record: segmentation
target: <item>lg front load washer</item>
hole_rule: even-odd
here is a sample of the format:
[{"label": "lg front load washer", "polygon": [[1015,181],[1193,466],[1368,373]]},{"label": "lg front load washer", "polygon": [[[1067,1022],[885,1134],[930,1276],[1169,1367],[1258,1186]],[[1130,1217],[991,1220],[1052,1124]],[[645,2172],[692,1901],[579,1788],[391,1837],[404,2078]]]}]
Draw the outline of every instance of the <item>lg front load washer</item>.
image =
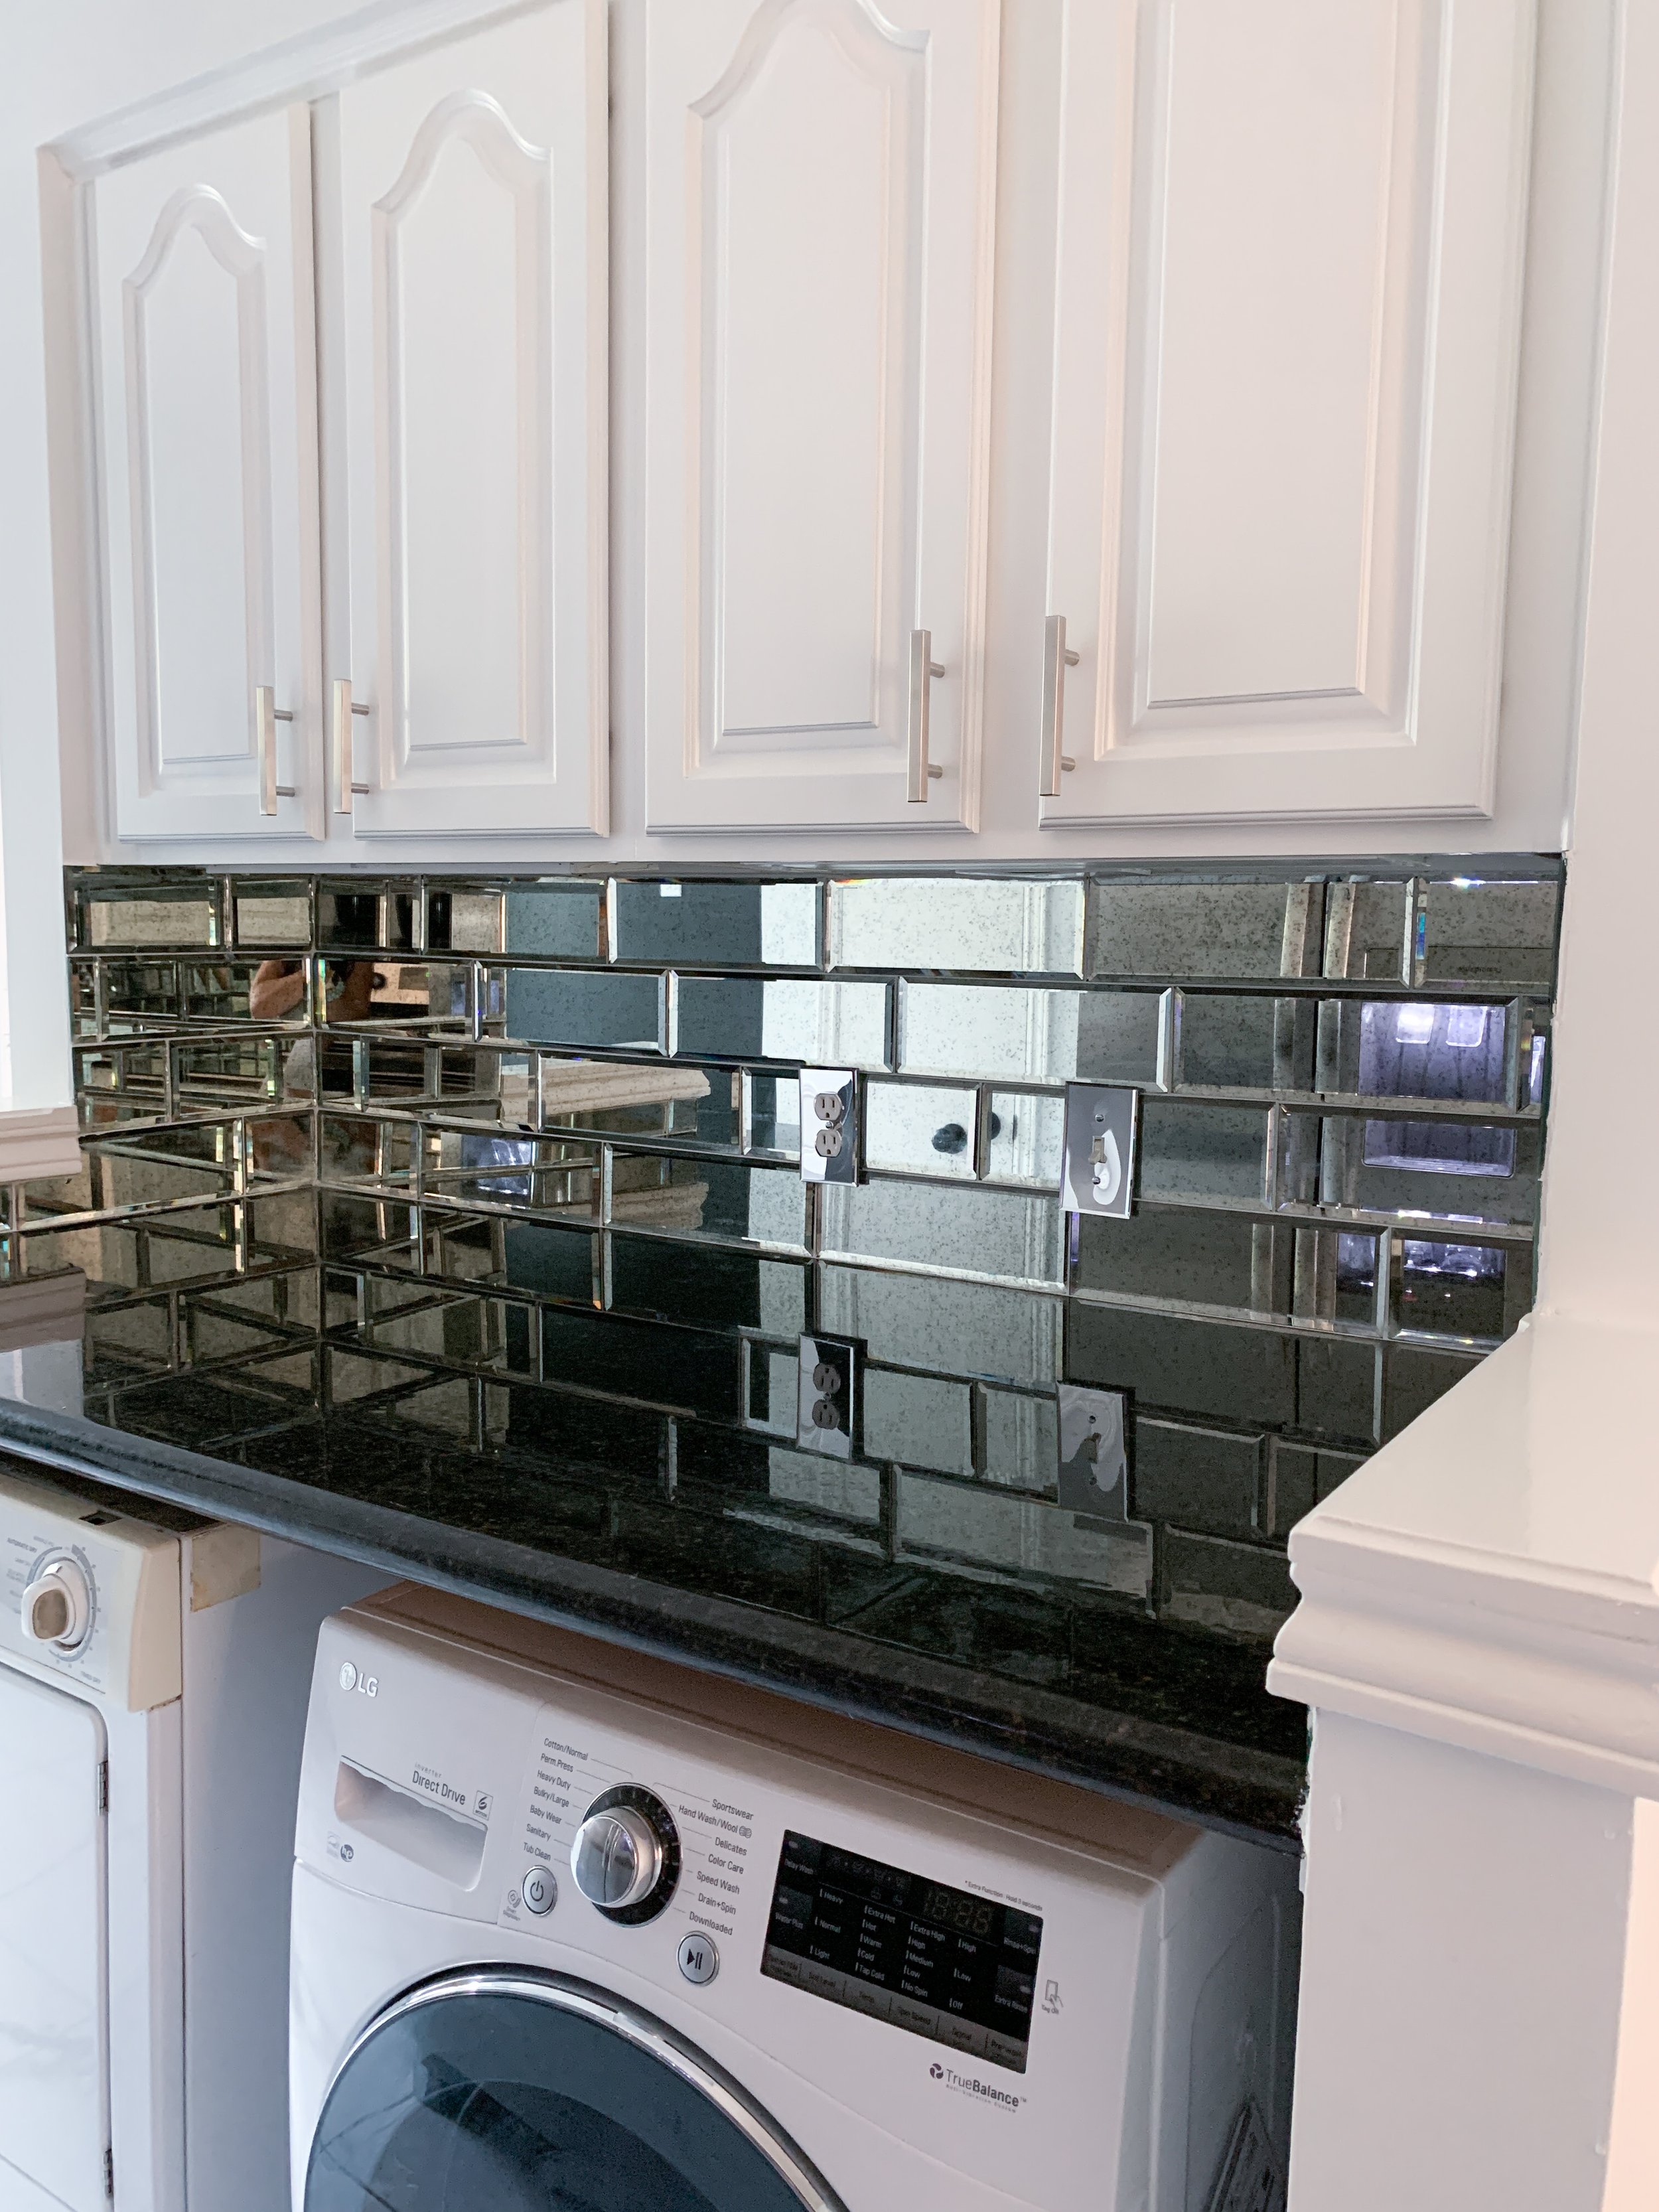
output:
[{"label": "lg front load washer", "polygon": [[131,1513],[122,1496],[0,1454],[0,2212],[284,2212],[288,2202],[285,1990],[291,1832],[309,1671],[319,1620],[380,1578],[363,1568],[155,1504]]},{"label": "lg front load washer", "polygon": [[1245,2140],[1268,2185],[1286,2140],[1297,1907],[1295,1864],[1282,1854],[442,1595],[404,1587],[330,1620],[320,1634],[302,1770],[292,1917],[290,2044],[295,2212],[1200,2212],[1245,2199],[1223,2177]]}]

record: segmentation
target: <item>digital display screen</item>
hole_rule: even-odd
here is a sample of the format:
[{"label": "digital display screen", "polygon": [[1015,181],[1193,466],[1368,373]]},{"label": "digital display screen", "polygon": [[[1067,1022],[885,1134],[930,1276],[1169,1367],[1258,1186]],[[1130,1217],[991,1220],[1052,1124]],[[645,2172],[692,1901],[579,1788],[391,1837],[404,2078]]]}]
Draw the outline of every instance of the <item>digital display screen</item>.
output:
[{"label": "digital display screen", "polygon": [[763,1974],[989,2063],[1024,2073],[1042,1925],[1039,1917],[791,1832],[784,1838],[762,1966]]}]

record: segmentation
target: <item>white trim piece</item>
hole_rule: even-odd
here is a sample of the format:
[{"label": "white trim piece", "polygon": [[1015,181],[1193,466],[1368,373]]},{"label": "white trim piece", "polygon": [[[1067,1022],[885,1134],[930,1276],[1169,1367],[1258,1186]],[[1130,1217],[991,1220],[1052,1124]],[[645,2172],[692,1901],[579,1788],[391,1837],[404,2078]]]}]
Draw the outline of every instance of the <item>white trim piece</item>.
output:
[{"label": "white trim piece", "polygon": [[73,1104],[51,1108],[0,1111],[0,1182],[21,1182],[78,1173],[82,1161],[79,1121]]}]

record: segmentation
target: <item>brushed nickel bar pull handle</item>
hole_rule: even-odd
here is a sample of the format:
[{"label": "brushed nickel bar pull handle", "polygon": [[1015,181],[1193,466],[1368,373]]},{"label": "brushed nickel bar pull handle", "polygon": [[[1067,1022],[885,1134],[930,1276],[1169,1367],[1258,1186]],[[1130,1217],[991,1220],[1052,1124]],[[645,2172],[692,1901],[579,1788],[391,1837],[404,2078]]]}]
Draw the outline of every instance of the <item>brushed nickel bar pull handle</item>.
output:
[{"label": "brushed nickel bar pull handle", "polygon": [[277,799],[295,797],[295,787],[276,783],[275,724],[278,720],[293,721],[292,711],[276,708],[274,688],[268,685],[257,685],[254,693],[256,748],[259,781],[259,811],[263,816],[273,817],[277,813]]},{"label": "brushed nickel bar pull handle", "polygon": [[927,782],[943,777],[943,769],[929,762],[931,680],[945,673],[944,665],[932,659],[931,631],[925,629],[913,630],[910,643],[908,778],[907,798],[910,804],[925,803],[928,797]]},{"label": "brushed nickel bar pull handle", "polygon": [[1079,664],[1079,653],[1066,647],[1066,617],[1052,614],[1046,618],[1042,698],[1042,769],[1039,795],[1048,799],[1060,795],[1061,773],[1073,771],[1076,761],[1063,753],[1064,668]]},{"label": "brushed nickel bar pull handle", "polygon": [[338,678],[333,684],[332,729],[337,782],[335,812],[349,816],[353,811],[353,793],[367,793],[372,786],[353,780],[353,744],[352,716],[369,714],[369,707],[352,700],[350,679]]}]

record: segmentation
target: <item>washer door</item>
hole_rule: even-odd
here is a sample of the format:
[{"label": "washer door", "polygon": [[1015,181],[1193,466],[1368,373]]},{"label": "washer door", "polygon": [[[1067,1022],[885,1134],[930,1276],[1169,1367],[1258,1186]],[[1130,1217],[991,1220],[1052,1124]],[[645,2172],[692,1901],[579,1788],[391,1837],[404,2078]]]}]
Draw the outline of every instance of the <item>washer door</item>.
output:
[{"label": "washer door", "polygon": [[802,2154],[720,2068],[663,2023],[573,1978],[505,1969],[452,1972],[407,1993],[372,2023],[349,2054],[326,2097],[308,2160],[303,2212],[844,2212],[844,2208]]}]

